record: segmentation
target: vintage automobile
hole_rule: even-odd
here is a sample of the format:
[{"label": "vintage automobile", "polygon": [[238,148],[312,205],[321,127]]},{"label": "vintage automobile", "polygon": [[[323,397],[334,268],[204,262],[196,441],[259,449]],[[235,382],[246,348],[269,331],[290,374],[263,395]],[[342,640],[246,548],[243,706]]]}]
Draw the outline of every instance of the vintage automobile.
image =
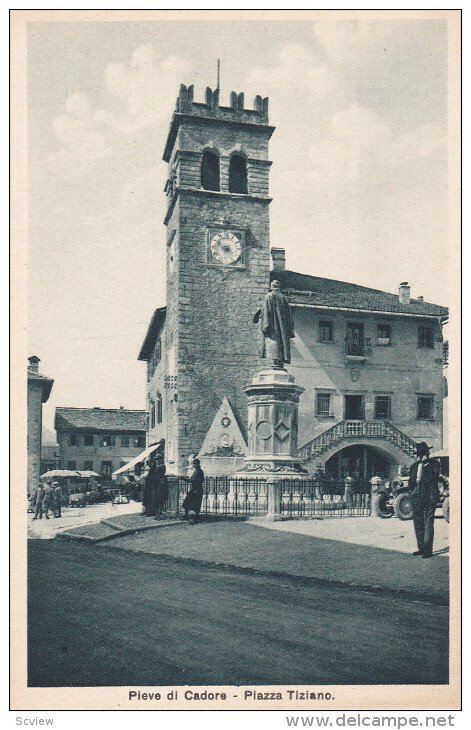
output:
[{"label": "vintage automobile", "polygon": [[[388,518],[394,515],[402,520],[412,519],[412,503],[407,476],[398,477],[391,482],[379,480],[377,484],[373,484],[372,503],[373,513],[382,518]],[[441,507],[444,519],[449,522],[450,517],[449,494],[449,458],[448,453],[441,451],[431,455],[440,460],[440,472],[439,485],[440,493],[437,507]]]}]

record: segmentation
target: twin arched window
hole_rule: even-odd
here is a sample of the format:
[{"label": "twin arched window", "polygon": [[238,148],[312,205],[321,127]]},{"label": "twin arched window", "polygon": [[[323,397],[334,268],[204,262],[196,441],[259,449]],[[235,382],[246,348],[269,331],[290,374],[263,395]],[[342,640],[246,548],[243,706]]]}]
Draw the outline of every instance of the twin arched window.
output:
[{"label": "twin arched window", "polygon": [[204,189],[212,191],[220,191],[220,180],[219,157],[213,152],[207,150],[203,154],[201,169],[201,184]]},{"label": "twin arched window", "polygon": [[[201,166],[201,185],[203,189],[213,191],[220,191],[220,171],[219,158],[217,154],[210,150],[205,150],[203,154]],[[245,157],[240,154],[233,154],[230,159],[229,170],[229,193],[248,194],[248,188],[247,165]]]},{"label": "twin arched window", "polygon": [[245,158],[241,155],[235,154],[230,157],[229,176],[229,192],[233,193],[244,194],[248,194],[247,173],[247,167]]},{"label": "twin arched window", "polygon": [[155,401],[151,399],[149,401],[148,424],[149,429],[155,428],[156,423],[159,424],[161,423],[163,419],[162,396],[160,392],[157,391]]}]

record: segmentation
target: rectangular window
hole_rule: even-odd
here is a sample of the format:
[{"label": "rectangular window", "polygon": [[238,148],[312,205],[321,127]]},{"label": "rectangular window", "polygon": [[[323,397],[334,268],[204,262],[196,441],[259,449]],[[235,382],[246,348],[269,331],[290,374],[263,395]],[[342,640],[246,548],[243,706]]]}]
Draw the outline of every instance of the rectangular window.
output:
[{"label": "rectangular window", "polygon": [[85,434],[84,437],[84,445],[87,446],[93,446],[93,434]]},{"label": "rectangular window", "polygon": [[150,427],[152,430],[155,426],[156,419],[156,415],[155,404],[153,400],[149,400],[149,413]]},{"label": "rectangular window", "polygon": [[434,420],[434,395],[419,395],[417,398],[417,420]]},{"label": "rectangular window", "polygon": [[102,435],[101,440],[101,446],[104,447],[114,447],[116,443],[116,441],[115,436],[114,436],[107,434],[106,435]]},{"label": "rectangular window", "polygon": [[156,365],[160,362],[162,353],[162,342],[160,337],[157,341],[155,349],[155,363]]},{"label": "rectangular window", "polygon": [[70,470],[76,470],[76,461],[74,460],[69,460],[67,463],[67,469]]},{"label": "rectangular window", "polygon": [[316,398],[316,416],[331,416],[331,394],[325,393],[317,393]]},{"label": "rectangular window", "polygon": [[85,460],[84,463],[84,470],[87,471],[93,471],[93,461],[91,460]]},{"label": "rectangular window", "polygon": [[434,331],[432,327],[426,326],[418,326],[418,348],[427,348],[434,349]]},{"label": "rectangular window", "polygon": [[391,341],[391,326],[388,324],[377,324],[377,343],[381,345],[389,345]]},{"label": "rectangular window", "polygon": [[69,445],[72,446],[77,446],[78,442],[78,435],[73,433],[69,435]]},{"label": "rectangular window", "polygon": [[102,461],[101,464],[101,473],[103,477],[110,478],[112,474],[112,462],[110,461]]},{"label": "rectangular window", "polygon": [[319,322],[319,342],[333,342],[333,325],[332,321],[327,321],[323,320]]},{"label": "rectangular window", "polygon": [[374,417],[377,419],[389,419],[391,416],[391,396],[375,396],[374,409]]},{"label": "rectangular window", "polygon": [[364,420],[364,397],[361,395],[344,395],[344,418],[347,420]]},{"label": "rectangular window", "polygon": [[129,441],[129,436],[125,435],[127,436],[121,436],[121,446],[127,448],[129,447],[130,439]]},{"label": "rectangular window", "polygon": [[143,435],[136,435],[131,437],[131,446],[134,448],[144,448],[145,446],[145,436]]}]

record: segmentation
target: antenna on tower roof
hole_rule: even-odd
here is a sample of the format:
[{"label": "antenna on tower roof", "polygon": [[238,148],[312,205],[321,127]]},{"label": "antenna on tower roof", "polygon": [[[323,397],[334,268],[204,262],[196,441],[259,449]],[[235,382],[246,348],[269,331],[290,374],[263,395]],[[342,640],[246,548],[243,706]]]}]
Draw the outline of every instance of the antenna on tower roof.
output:
[{"label": "antenna on tower roof", "polygon": [[217,86],[216,88],[219,92],[220,88],[220,59],[218,59],[217,62]]}]

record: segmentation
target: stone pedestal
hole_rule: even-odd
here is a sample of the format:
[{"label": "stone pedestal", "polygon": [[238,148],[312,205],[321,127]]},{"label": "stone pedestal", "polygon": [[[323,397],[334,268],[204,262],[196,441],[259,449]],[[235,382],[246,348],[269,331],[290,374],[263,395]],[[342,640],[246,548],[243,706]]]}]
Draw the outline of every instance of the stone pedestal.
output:
[{"label": "stone pedestal", "polygon": [[299,397],[304,389],[296,385],[293,377],[284,369],[273,368],[260,371],[254,377],[251,384],[244,389],[248,397],[248,453],[245,460],[244,468],[234,476],[242,478],[259,478],[268,479],[273,476],[279,479],[302,477],[307,473],[298,462],[297,454],[298,409]]}]

